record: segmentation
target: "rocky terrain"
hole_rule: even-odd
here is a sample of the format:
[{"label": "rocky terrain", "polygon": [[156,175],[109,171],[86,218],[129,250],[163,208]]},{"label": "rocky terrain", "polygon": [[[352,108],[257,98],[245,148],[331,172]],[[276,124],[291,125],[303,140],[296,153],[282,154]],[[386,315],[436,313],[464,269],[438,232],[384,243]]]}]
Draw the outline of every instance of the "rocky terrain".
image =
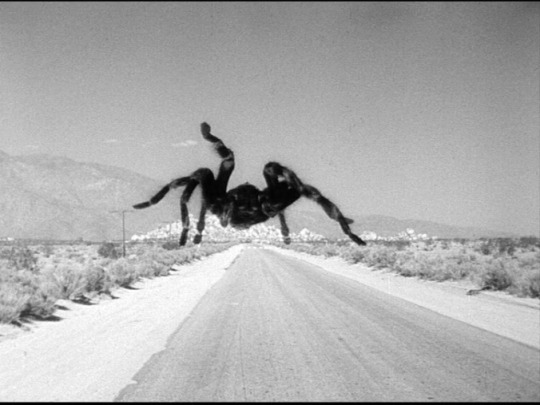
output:
[{"label": "rocky terrain", "polygon": [[[282,237],[280,227],[275,225],[262,223],[254,226],[246,230],[237,230],[229,226],[224,228],[220,225],[219,220],[215,215],[207,215],[203,232],[204,241],[224,242],[233,240],[243,242],[252,242],[261,243],[275,241],[281,241]],[[161,226],[146,233],[136,234],[131,237],[131,241],[142,241],[152,239],[169,239],[178,240],[182,231],[182,225],[181,221],[176,221]],[[426,234],[417,234],[412,228],[407,228],[406,230],[389,236],[383,236],[370,231],[365,231],[360,234],[361,238],[365,240],[423,240],[431,238]],[[293,242],[309,242],[326,241],[330,238],[314,232],[306,228],[302,228],[299,232],[291,232],[290,237]],[[190,214],[190,226],[188,234],[189,239],[192,240],[196,233],[197,220],[194,216]],[[341,239],[348,241],[347,236],[341,235]]]}]

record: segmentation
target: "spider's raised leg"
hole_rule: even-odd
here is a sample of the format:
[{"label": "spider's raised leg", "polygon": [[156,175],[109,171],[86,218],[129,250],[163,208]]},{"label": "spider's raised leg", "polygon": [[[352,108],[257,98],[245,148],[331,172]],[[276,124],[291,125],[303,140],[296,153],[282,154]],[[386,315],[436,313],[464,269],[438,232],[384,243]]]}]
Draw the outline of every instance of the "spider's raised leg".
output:
[{"label": "spider's raised leg", "polygon": [[210,125],[205,122],[201,123],[201,131],[203,138],[212,143],[214,148],[222,159],[216,181],[216,193],[219,195],[225,195],[227,187],[228,181],[231,175],[235,165],[234,155],[233,151],[226,147],[222,140],[210,133],[211,129]]},{"label": "spider's raised leg", "polygon": [[359,245],[367,244],[359,237],[352,232],[349,226],[354,220],[345,217],[336,205],[326,198],[319,190],[312,186],[303,183],[293,171],[278,163],[274,162],[269,162],[265,167],[263,173],[268,185],[266,192],[266,201],[263,205],[263,209],[270,211],[274,210],[280,212],[295,201],[301,196],[311,199],[320,205],[328,216],[339,223],[343,231],[352,240]]}]

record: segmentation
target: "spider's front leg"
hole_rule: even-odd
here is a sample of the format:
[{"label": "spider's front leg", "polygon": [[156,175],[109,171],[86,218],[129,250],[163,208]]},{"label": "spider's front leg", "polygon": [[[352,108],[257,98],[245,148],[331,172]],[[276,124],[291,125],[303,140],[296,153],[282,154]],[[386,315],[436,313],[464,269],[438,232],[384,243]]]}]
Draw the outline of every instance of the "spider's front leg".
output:
[{"label": "spider's front leg", "polygon": [[197,224],[197,228],[196,228],[198,233],[195,235],[193,240],[194,244],[199,244],[202,240],[202,233],[204,229],[205,225],[205,216],[207,208],[206,204],[207,203],[203,200],[200,211],[199,218]]},{"label": "spider's front leg", "polygon": [[191,175],[191,179],[184,191],[182,195],[180,204],[181,208],[181,214],[183,227],[179,243],[180,246],[184,246],[186,243],[189,230],[189,217],[187,208],[187,204],[196,186],[200,184],[202,189],[202,199],[200,211],[196,229],[197,229],[197,233],[194,237],[193,242],[198,245],[202,240],[202,232],[205,226],[205,217],[207,209],[207,204],[213,202],[215,197],[215,191],[216,183],[212,171],[207,168],[200,168]]},{"label": "spider's front leg", "polygon": [[170,190],[180,187],[185,186],[180,201],[180,205],[182,225],[182,230],[179,242],[180,247],[186,244],[189,227],[189,215],[187,205],[196,186],[200,185],[202,189],[202,204],[197,227],[198,233],[194,238],[194,243],[200,243],[202,238],[202,231],[204,227],[207,204],[212,204],[215,200],[216,191],[215,190],[216,186],[214,176],[211,170],[207,168],[200,168],[194,172],[189,176],[179,178],[172,181],[165,186],[149,200],[142,203],[136,204],[133,207],[137,209],[147,208],[160,202]]},{"label": "spider's front leg", "polygon": [[187,203],[196,187],[200,182],[203,189],[203,196],[198,220],[196,229],[198,233],[194,237],[193,242],[198,245],[202,239],[202,234],[205,224],[205,216],[207,208],[206,199],[212,197],[207,189],[215,186],[215,182],[213,179],[213,175],[209,169],[200,169],[194,173],[195,178],[192,178],[184,190],[180,200],[180,205],[182,225],[182,232],[179,241],[179,246],[184,246],[186,243],[190,224]]},{"label": "spider's front leg", "polygon": [[[293,171],[278,163],[274,162],[270,162],[265,165],[263,174],[269,187],[264,191],[267,200],[263,205],[267,211],[274,210],[280,212],[295,201],[301,196],[311,199],[320,205],[328,216],[337,221],[345,234],[354,242],[359,245],[367,245],[364,241],[350,230],[349,224],[353,223],[353,220],[345,217],[336,205],[326,198],[319,190],[312,186],[303,183]],[[285,222],[285,218],[280,216],[280,222],[282,223],[282,233],[288,232],[288,228],[283,231],[283,225]]]},{"label": "spider's front leg", "polygon": [[182,225],[182,230],[181,235],[179,241],[179,245],[183,246],[186,244],[190,221],[189,220],[189,215],[187,207],[187,203],[190,199],[191,195],[198,184],[198,181],[192,178],[184,190],[180,199],[180,206]]}]

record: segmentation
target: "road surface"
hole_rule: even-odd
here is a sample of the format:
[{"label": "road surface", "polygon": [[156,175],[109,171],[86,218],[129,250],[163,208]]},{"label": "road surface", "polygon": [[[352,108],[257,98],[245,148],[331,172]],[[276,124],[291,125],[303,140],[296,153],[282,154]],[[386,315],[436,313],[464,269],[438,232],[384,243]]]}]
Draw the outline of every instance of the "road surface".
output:
[{"label": "road surface", "polygon": [[170,338],[166,349],[154,355],[134,377],[135,383],[127,386],[118,394],[117,401],[540,401],[540,352],[536,349],[444,316],[365,286],[353,280],[330,273],[312,264],[265,249],[250,248],[243,251],[223,276],[204,297]]}]

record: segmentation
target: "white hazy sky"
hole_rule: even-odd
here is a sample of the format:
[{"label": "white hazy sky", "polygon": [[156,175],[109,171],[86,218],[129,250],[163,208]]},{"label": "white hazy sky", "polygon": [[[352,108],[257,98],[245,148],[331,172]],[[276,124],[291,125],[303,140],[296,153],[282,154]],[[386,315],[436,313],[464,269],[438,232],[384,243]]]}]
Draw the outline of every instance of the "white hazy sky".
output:
[{"label": "white hazy sky", "polygon": [[523,234],[539,234],[540,132],[540,18],[538,2],[454,2],[254,3],[99,2],[93,3],[27,2],[1,2],[0,11],[0,149],[12,155],[43,153],[123,167],[164,182],[186,174],[204,165],[216,170],[220,161],[200,136],[199,125],[205,120],[235,153],[237,162],[230,186],[248,181],[263,188],[262,167],[273,159],[295,170],[302,180],[317,187],[347,214],[382,214],[404,219],[422,219],[457,225],[477,226]]}]

